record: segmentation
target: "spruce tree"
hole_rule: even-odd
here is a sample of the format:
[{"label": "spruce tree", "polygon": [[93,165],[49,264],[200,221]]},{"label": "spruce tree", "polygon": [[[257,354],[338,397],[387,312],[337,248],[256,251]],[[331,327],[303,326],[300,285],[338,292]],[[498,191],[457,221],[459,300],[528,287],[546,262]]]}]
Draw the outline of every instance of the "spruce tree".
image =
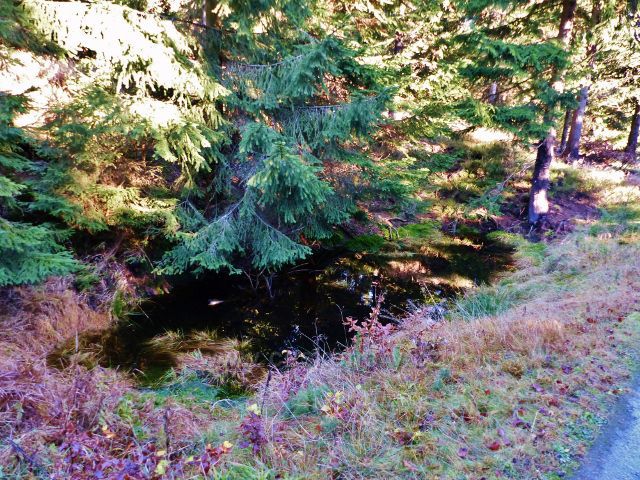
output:
[{"label": "spruce tree", "polygon": [[208,16],[208,22],[219,26],[222,32],[219,46],[208,51],[212,62],[222,59],[218,66],[223,85],[231,92],[223,103],[228,135],[233,139],[214,175],[214,182],[225,189],[213,210],[202,209],[206,204],[197,200],[181,211],[182,227],[174,235],[179,244],[163,258],[162,272],[176,273],[190,269],[197,270],[226,268],[232,271],[240,269],[267,272],[310,254],[310,242],[331,236],[333,226],[346,220],[353,205],[353,194],[329,177],[326,167],[350,160],[350,153],[344,146],[369,134],[380,115],[388,95],[376,86],[373,71],[356,62],[355,53],[334,37],[304,30],[307,12],[288,2],[251,2],[230,12]]},{"label": "spruce tree", "polygon": [[76,271],[79,265],[65,246],[65,241],[71,233],[58,227],[46,216],[30,215],[29,211],[34,194],[34,187],[42,178],[43,165],[26,157],[24,150],[38,149],[38,141],[32,138],[23,129],[12,126],[14,115],[26,108],[25,98],[19,96],[0,94],[0,286],[15,285],[40,282],[53,275],[64,275]]},{"label": "spruce tree", "polygon": [[555,2],[542,2],[534,8],[517,2],[469,2],[464,5],[469,18],[469,32],[459,36],[467,62],[460,72],[472,82],[485,84],[496,81],[509,93],[507,101],[500,105],[488,109],[478,106],[477,110],[485,112],[485,119],[479,115],[467,117],[474,123],[482,122],[505,128],[527,142],[536,142],[536,159],[533,171],[528,216],[531,223],[538,223],[548,211],[547,191],[549,187],[549,169],[555,153],[557,112],[560,105],[573,106],[572,93],[564,88],[564,75],[570,64],[569,42],[575,19],[577,4],[576,0],[563,0],[560,13]]},{"label": "spruce tree", "polygon": [[[81,3],[26,0],[22,6],[30,27],[50,38],[69,53],[78,72],[90,69],[94,78],[89,86],[74,78],[80,93],[72,103],[55,109],[47,127],[54,159],[45,171],[46,188],[41,188],[31,208],[50,208],[58,197],[68,202],[57,211],[60,221],[73,229],[125,237],[124,247],[139,251],[142,244],[156,260],[157,271],[170,274],[216,270],[268,272],[309,255],[313,243],[331,236],[335,226],[348,218],[358,194],[352,174],[337,176],[331,173],[343,164],[347,171],[358,172],[347,164],[359,158],[358,150],[372,132],[390,95],[378,82],[378,71],[359,62],[357,53],[310,20],[310,10],[294,1],[274,0],[224,3],[204,2],[202,10],[140,10],[109,2]],[[147,170],[158,173],[142,178],[134,172]],[[130,175],[116,175],[124,169],[130,169]]]}]

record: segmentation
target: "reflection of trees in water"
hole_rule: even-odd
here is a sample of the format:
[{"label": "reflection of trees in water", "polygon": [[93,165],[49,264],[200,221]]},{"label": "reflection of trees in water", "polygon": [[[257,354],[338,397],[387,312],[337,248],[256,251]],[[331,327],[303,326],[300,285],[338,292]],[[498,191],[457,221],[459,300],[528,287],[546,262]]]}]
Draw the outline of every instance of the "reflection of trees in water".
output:
[{"label": "reflection of trees in water", "polygon": [[[241,352],[250,362],[281,362],[283,350],[301,351],[318,349],[331,350],[349,342],[342,320],[347,317],[365,318],[382,293],[385,297],[381,318],[391,321],[420,303],[436,303],[480,281],[487,281],[493,273],[508,264],[510,258],[506,249],[487,244],[451,244],[429,245],[429,253],[393,252],[387,255],[352,255],[335,259],[321,259],[275,277],[270,289],[274,297],[256,292],[240,277],[208,277],[176,289],[170,294],[157,298],[142,307],[147,315],[135,318],[133,322],[108,331],[95,333],[79,340],[79,352],[74,351],[74,341],[59,349],[57,363],[65,356],[83,353],[88,360],[105,365],[147,372],[154,376],[190,363],[211,370],[219,360],[222,365],[237,365],[225,355]],[[223,301],[213,306],[208,306],[212,298]]]}]

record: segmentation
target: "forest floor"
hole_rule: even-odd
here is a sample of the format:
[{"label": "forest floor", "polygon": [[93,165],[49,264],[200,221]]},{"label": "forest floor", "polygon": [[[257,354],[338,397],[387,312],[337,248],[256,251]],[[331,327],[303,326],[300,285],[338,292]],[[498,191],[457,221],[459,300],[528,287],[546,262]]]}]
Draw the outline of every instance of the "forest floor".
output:
[{"label": "forest floor", "polygon": [[[81,330],[105,328],[109,318],[89,307],[87,299],[59,279],[40,289],[17,289],[4,301],[0,347],[0,478],[115,478],[124,471],[131,478],[196,478],[199,474],[221,479],[492,478],[562,478],[575,469],[607,418],[616,399],[629,388],[640,347],[640,191],[634,175],[617,165],[588,160],[580,168],[559,163],[553,170],[554,223],[536,234],[546,241],[531,243],[524,239],[519,207],[491,216],[496,200],[485,192],[500,193],[503,204],[520,205],[527,178],[505,179],[501,162],[521,162],[517,154],[490,143],[466,149],[450,145],[434,147],[436,155],[401,157],[389,176],[412,175],[417,183],[430,163],[428,183],[442,179],[438,187],[422,190],[423,205],[400,207],[401,223],[424,219],[438,219],[445,229],[480,228],[491,222],[507,229],[493,234],[516,247],[518,267],[491,286],[483,286],[452,302],[445,314],[439,307],[428,307],[408,317],[398,326],[381,325],[375,308],[369,320],[352,326],[360,336],[354,345],[338,355],[319,353],[314,359],[291,358],[286,369],[274,370],[248,394],[229,394],[224,382],[243,377],[242,360],[227,351],[213,363],[201,355],[176,374],[171,383],[155,389],[137,389],[125,373],[101,368],[85,369],[82,358],[75,358],[64,371],[48,367],[46,359],[50,348]],[[564,220],[578,211],[583,214],[570,222]],[[403,161],[417,166],[404,169]]]}]

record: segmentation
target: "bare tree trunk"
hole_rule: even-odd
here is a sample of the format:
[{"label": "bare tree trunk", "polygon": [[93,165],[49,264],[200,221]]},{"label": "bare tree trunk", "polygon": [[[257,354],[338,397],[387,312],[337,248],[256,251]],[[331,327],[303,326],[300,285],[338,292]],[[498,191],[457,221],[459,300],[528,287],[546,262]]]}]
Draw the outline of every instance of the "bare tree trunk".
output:
[{"label": "bare tree trunk", "polygon": [[[528,218],[530,223],[533,224],[540,222],[549,211],[549,206],[547,195],[549,186],[550,168],[554,158],[554,152],[556,140],[556,134],[555,125],[552,125],[547,136],[540,142],[537,152],[530,193]],[[574,22],[577,0],[563,0],[562,5],[562,10],[558,38],[566,47],[569,43]],[[553,79],[552,84],[562,79],[563,72],[559,71],[553,72]],[[547,119],[552,117],[551,107],[550,106],[545,116]]]},{"label": "bare tree trunk", "polygon": [[588,98],[589,88],[588,86],[583,86],[580,91],[578,108],[573,112],[573,116],[571,124],[571,129],[565,149],[562,150],[562,155],[567,157],[568,159],[575,160],[579,158],[579,154],[580,142]]},{"label": "bare tree trunk", "polygon": [[[573,115],[570,133],[566,147],[562,150],[562,155],[571,160],[575,160],[579,158],[579,152],[585,114],[588,102],[589,90],[589,84],[591,80],[591,74],[588,74],[584,84],[580,90],[578,100],[578,106]],[[601,22],[601,12],[602,14],[601,0],[594,0],[592,6],[592,11],[589,23],[592,30]],[[595,63],[595,58],[597,50],[597,45],[592,33],[588,33],[589,42],[587,49],[587,55],[589,68],[593,70]]]},{"label": "bare tree trunk", "polygon": [[494,105],[496,105],[498,101],[498,86],[497,82],[493,82],[490,87],[488,96],[488,100],[489,104]]},{"label": "bare tree trunk", "polygon": [[562,4],[563,6],[561,17],[559,32],[557,37],[565,46],[569,43],[574,24],[575,14],[577,6],[577,0],[563,0]]},{"label": "bare tree trunk", "polygon": [[529,199],[529,214],[528,219],[531,224],[536,224],[548,213],[549,205],[547,195],[550,183],[550,167],[554,159],[555,135],[555,131],[550,131],[548,136],[542,142],[537,149],[537,153]]},{"label": "bare tree trunk", "polygon": [[632,119],[630,131],[627,144],[625,150],[626,153],[631,157],[631,161],[635,162],[637,158],[637,149],[640,130],[640,100],[636,99],[634,113]]},{"label": "bare tree trunk", "polygon": [[217,15],[215,11],[217,4],[217,0],[203,0],[203,7],[202,22],[209,27],[216,27],[217,19]]},{"label": "bare tree trunk", "polygon": [[559,153],[563,152],[566,146],[567,142],[568,135],[571,125],[573,110],[567,109],[564,120],[564,124],[560,144],[557,150]]}]

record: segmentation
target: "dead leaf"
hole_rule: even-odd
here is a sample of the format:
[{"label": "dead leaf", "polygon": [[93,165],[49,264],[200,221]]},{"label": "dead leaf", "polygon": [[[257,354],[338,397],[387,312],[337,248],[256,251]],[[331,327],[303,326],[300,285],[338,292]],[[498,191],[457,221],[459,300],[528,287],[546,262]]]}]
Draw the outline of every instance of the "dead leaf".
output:
[{"label": "dead leaf", "polygon": [[498,451],[501,447],[501,445],[499,441],[495,440],[488,445],[487,446],[488,449],[492,451]]}]

